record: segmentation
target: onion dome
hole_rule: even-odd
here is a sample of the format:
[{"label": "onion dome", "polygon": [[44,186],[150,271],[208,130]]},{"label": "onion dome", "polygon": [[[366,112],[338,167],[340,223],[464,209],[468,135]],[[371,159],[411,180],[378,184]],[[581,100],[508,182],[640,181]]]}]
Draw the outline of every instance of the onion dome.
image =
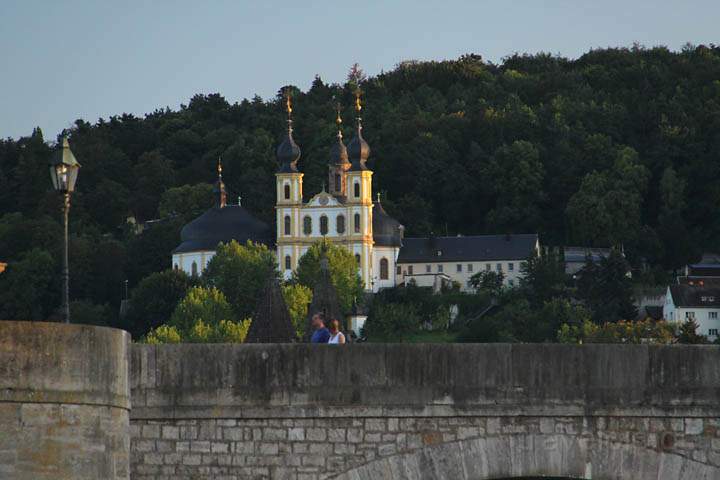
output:
[{"label": "onion dome", "polygon": [[184,226],[181,231],[181,243],[172,253],[182,253],[196,251],[216,250],[219,243],[227,243],[233,240],[243,244],[249,241],[271,245],[273,240],[272,232],[268,224],[255,218],[240,205],[228,205],[223,208],[215,207],[208,210],[201,215]]},{"label": "onion dome", "polygon": [[293,138],[292,117],[291,119],[292,107],[290,98],[288,95],[286,102],[286,108],[288,116],[287,125],[288,123],[287,135],[282,142],[277,148],[276,152],[276,156],[280,166],[278,173],[291,173],[298,172],[297,167],[297,162],[301,155],[301,150],[295,142]]},{"label": "onion dome", "polygon": [[346,147],[343,141],[341,132],[338,132],[337,138],[337,142],[332,145],[330,151],[330,163],[334,165],[342,165],[349,164],[348,156],[348,152]]},{"label": "onion dome", "polygon": [[365,164],[370,154],[370,148],[368,144],[364,139],[362,135],[362,126],[360,112],[362,108],[360,102],[359,92],[356,96],[357,127],[355,135],[347,146],[348,156],[351,163],[351,171],[367,170],[368,169]]},{"label": "onion dome", "polygon": [[337,142],[331,146],[330,153],[330,165],[345,165],[349,164],[347,149],[343,141],[343,137],[341,129],[342,119],[340,115],[340,107],[338,104],[336,123],[338,127],[337,138]]},{"label": "onion dome", "polygon": [[385,212],[380,202],[379,193],[378,198],[373,206],[372,223],[374,244],[377,246],[386,246],[401,247],[404,234],[404,226],[398,221]]}]

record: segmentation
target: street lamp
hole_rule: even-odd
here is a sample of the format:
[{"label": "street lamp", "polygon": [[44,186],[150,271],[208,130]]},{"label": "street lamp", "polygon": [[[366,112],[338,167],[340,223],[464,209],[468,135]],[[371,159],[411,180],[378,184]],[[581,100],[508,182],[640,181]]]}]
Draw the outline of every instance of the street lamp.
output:
[{"label": "street lamp", "polygon": [[80,166],[70,149],[67,137],[63,137],[62,146],[56,152],[50,164],[50,171],[51,177],[55,190],[63,194],[63,217],[64,241],[62,263],[62,306],[61,308],[64,322],[68,324],[70,320],[69,303],[69,273],[68,250],[68,222],[70,203],[70,197],[75,187]]}]

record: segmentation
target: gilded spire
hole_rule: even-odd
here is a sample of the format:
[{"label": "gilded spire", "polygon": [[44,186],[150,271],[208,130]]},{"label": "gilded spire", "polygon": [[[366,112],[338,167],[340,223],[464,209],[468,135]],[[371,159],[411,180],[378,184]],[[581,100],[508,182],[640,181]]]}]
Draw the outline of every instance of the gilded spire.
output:
[{"label": "gilded spire", "polygon": [[338,131],[337,135],[339,139],[342,139],[342,127],[341,106],[339,102],[336,105],[336,123],[338,130]]},{"label": "gilded spire", "polygon": [[361,115],[362,106],[361,103],[361,93],[359,89],[357,89],[355,93],[355,105],[356,115],[357,125],[359,129],[362,128],[361,121],[362,120]]},{"label": "gilded spire", "polygon": [[222,161],[220,157],[218,157],[217,169],[217,173],[218,177],[213,189],[213,191],[215,198],[215,205],[220,208],[224,208],[227,204],[227,194],[224,183],[222,179]]},{"label": "gilded spire", "polygon": [[292,103],[291,94],[288,88],[285,93],[285,99],[286,99],[285,103],[287,115],[288,131],[290,134],[292,131]]}]

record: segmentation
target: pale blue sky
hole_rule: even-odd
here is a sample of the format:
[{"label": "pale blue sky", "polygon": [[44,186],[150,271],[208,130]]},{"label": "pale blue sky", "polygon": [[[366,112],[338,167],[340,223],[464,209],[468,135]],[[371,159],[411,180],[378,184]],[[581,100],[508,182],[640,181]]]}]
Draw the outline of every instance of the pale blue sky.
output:
[{"label": "pale blue sky", "polygon": [[357,61],[370,75],[393,68],[400,61],[410,59],[451,59],[472,51],[495,63],[512,52],[552,52],[575,58],[592,47],[630,46],[634,41],[648,46],[666,45],[677,51],[686,43],[720,43],[720,0],[641,0],[605,0],[483,1],[479,0],[327,1],[211,1],[0,0],[0,137],[16,137],[29,134],[34,126],[40,126],[49,140],[79,117],[91,121],[126,112],[141,114],[166,106],[173,108],[187,102],[193,94],[219,92],[232,102],[258,94],[267,99],[283,85],[294,84],[306,90],[316,73],[329,82],[343,82],[349,65]]}]

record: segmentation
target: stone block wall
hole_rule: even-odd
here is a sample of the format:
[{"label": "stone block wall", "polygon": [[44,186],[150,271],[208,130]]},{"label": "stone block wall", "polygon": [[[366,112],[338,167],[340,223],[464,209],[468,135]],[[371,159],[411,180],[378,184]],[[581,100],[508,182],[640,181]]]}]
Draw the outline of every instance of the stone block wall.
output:
[{"label": "stone block wall", "polygon": [[136,346],[132,356],[131,476],[133,480],[260,479],[482,479],[540,475],[585,478],[696,480],[720,478],[720,421],[718,405],[720,348],[514,345],[354,345],[342,349],[301,345],[187,346]]},{"label": "stone block wall", "polygon": [[1,321],[0,326],[0,478],[16,480],[106,480],[126,480],[130,478],[129,457],[130,452],[128,361],[129,337],[126,332],[107,328],[35,322],[17,322]]}]

